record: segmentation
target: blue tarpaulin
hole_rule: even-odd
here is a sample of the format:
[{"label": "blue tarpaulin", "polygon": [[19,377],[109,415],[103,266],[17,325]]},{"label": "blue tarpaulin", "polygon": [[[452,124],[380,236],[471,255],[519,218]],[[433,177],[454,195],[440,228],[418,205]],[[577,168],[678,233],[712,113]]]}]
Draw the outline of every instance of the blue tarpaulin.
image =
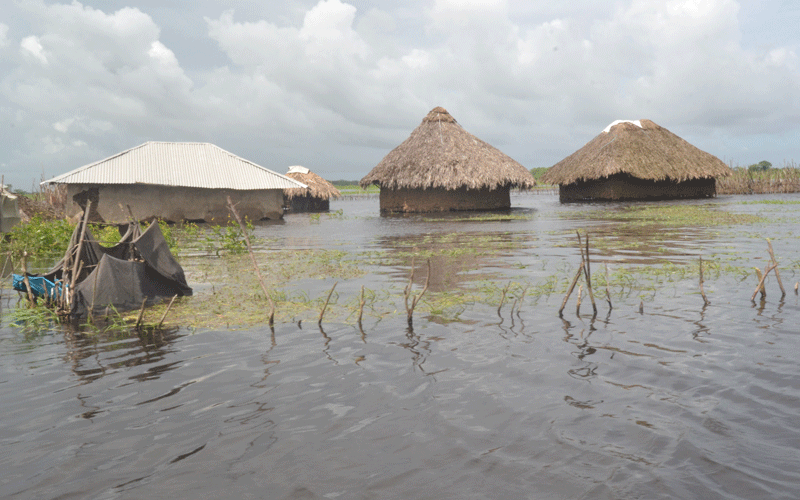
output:
[{"label": "blue tarpaulin", "polygon": [[[62,283],[56,284],[43,277],[35,276],[28,276],[28,280],[30,285],[31,290],[36,297],[53,297],[54,290],[58,291],[55,293],[60,293]],[[23,279],[23,275],[19,274],[13,274],[12,277],[13,289],[22,292],[27,293],[26,287]]]}]

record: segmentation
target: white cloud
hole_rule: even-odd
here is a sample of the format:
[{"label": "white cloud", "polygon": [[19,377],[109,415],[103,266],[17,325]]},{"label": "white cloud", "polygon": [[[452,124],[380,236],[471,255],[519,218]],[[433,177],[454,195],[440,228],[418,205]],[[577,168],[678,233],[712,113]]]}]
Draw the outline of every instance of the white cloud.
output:
[{"label": "white cloud", "polygon": [[410,53],[402,57],[401,59],[410,69],[424,69],[430,66],[431,62],[431,57],[429,53],[425,51],[417,49],[413,49]]},{"label": "white cloud", "polygon": [[445,19],[450,22],[442,24],[446,25],[462,25],[473,20],[484,20],[492,18],[506,18],[508,13],[507,4],[506,0],[435,0],[429,10],[429,15],[435,19]]},{"label": "white cloud", "polygon": [[150,48],[147,53],[153,59],[161,66],[168,67],[178,67],[177,59],[175,58],[174,53],[157,40],[156,40],[151,43]]},{"label": "white cloud", "polygon": [[73,117],[54,123],[53,128],[58,131],[62,133],[67,133],[67,132],[74,121]]},{"label": "white cloud", "polygon": [[64,119],[54,123],[53,128],[57,131],[66,134],[72,132],[77,132],[86,135],[98,136],[113,130],[113,124],[107,121],[101,120],[90,119],[83,116],[77,116]]},{"label": "white cloud", "polygon": [[29,36],[22,39],[20,43],[20,46],[23,53],[34,58],[44,65],[48,64],[48,60],[44,52],[44,49],[40,42],[39,38],[35,36]]},{"label": "white cloud", "polygon": [[[258,78],[273,85],[273,91],[285,95],[298,96],[303,103],[303,111],[317,123],[331,120],[373,125],[381,113],[375,110],[398,110],[403,108],[403,97],[398,88],[402,82],[395,81],[395,87],[385,87],[380,68],[390,68],[394,65],[379,62],[380,58],[354,29],[355,7],[336,0],[322,0],[305,14],[301,27],[281,26],[264,21],[250,22],[236,22],[232,11],[224,12],[219,19],[207,19],[209,34],[229,57],[234,66],[227,75],[235,81]],[[279,106],[273,102],[264,104],[267,108]],[[333,125],[337,132],[340,125]]]},{"label": "white cloud", "polygon": [[10,45],[10,41],[7,39],[9,28],[5,23],[0,23],[0,49],[4,49]]},{"label": "white cloud", "polygon": [[44,154],[50,155],[58,153],[64,150],[65,146],[64,141],[61,137],[53,137],[48,135],[41,138],[41,146]]},{"label": "white cloud", "polygon": [[[531,167],[554,164],[617,118],[649,118],[668,128],[689,127],[699,135],[761,134],[781,127],[796,131],[800,116],[797,40],[763,47],[743,46],[739,3],[733,0],[678,1],[620,0],[611,4],[516,2],[500,0],[421,0],[398,3],[375,1],[365,11],[341,0],[272,5],[222,12],[204,2],[175,12],[179,18],[218,52],[204,65],[185,72],[180,55],[192,51],[176,24],[157,18],[162,9],[147,11],[127,7],[110,13],[102,0],[66,3],[27,0],[15,3],[9,19],[23,16],[27,24],[0,25],[0,48],[13,46],[8,33],[20,34],[19,49],[4,52],[0,80],[0,118],[13,125],[13,137],[0,140],[17,158],[57,151],[60,156],[78,155],[87,163],[149,139],[211,141],[257,161],[297,163],[329,169],[338,159],[355,170],[353,179],[401,141],[432,107],[443,104],[468,130]],[[736,140],[719,140],[726,152]]]},{"label": "white cloud", "polygon": [[[160,31],[149,16],[135,9],[125,8],[113,13],[106,13],[78,3],[46,5],[38,2],[25,3],[39,23],[36,29],[43,34],[24,37],[20,48],[27,55],[48,66],[47,72],[27,72],[20,68],[3,80],[3,92],[10,101],[29,110],[45,114],[73,115],[78,112],[109,123],[114,123],[122,129],[129,127],[143,128],[142,120],[169,119],[177,117],[190,119],[191,107],[189,103],[192,82],[184,73],[173,53],[158,40]],[[71,127],[68,131],[85,132]]]},{"label": "white cloud", "polygon": [[340,55],[344,54],[351,57],[365,58],[369,51],[367,46],[353,29],[353,23],[357,9],[350,4],[344,4],[338,0],[322,0],[305,15],[302,28],[298,32],[299,39],[305,43],[306,54],[314,61],[321,62],[328,58],[340,59]]}]

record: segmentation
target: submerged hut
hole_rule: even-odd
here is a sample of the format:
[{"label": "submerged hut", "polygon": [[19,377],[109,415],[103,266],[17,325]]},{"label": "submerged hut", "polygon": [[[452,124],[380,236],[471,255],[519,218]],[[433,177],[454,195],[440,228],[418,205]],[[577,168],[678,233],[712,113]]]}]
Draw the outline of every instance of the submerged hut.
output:
[{"label": "submerged hut", "polygon": [[332,184],[318,175],[312,172],[307,168],[300,166],[293,166],[289,168],[286,176],[299,182],[306,185],[306,188],[292,188],[284,190],[284,207],[288,210],[296,212],[321,212],[328,211],[330,206],[330,199],[338,199],[341,195],[340,191]]},{"label": "submerged hut", "polygon": [[190,220],[211,222],[228,221],[227,197],[230,196],[241,216],[254,220],[282,218],[283,190],[289,188],[305,188],[304,184],[267,169],[209,143],[148,142],[141,145],[43,182],[47,184],[65,185],[67,190],[66,216],[72,217],[84,209],[87,200],[92,200],[90,220],[120,223],[130,220],[131,215],[137,220],[159,218],[170,221]]},{"label": "submerged hut", "polygon": [[380,188],[380,211],[385,212],[428,212],[470,210],[490,210],[510,208],[510,188],[532,188],[535,184],[535,180],[527,169],[508,156],[464,130],[443,107],[435,107],[407,139],[393,150],[359,182],[363,188],[376,183]]},{"label": "submerged hut", "polygon": [[645,200],[715,197],[716,193],[716,178],[731,175],[731,169],[718,158],[697,148],[666,129],[649,120],[644,119],[634,121],[616,120],[583,147],[549,169],[542,177],[542,181],[551,184],[559,184],[560,202],[592,201]]}]

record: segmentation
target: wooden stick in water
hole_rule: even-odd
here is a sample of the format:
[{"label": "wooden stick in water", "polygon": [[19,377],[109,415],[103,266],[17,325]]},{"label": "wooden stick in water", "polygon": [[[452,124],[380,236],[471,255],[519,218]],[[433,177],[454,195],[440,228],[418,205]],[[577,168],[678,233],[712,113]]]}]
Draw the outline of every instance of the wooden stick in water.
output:
[{"label": "wooden stick in water", "polygon": [[[597,307],[596,305],[591,282],[590,258],[589,255],[589,237],[587,232],[586,236],[585,257],[586,263],[585,270],[585,274],[587,286],[593,309],[593,315],[596,316],[597,314]],[[580,236],[579,241],[580,243]]]},{"label": "wooden stick in water", "polygon": [[[511,283],[509,283],[503,288],[502,293],[501,300],[498,307],[497,312],[498,316],[502,317],[501,316],[501,309],[505,301],[507,294],[508,291],[510,287]],[[513,306],[512,308],[512,314],[513,312]]]},{"label": "wooden stick in water", "polygon": [[361,290],[361,294],[359,306],[359,311],[358,318],[357,322],[359,326],[359,328],[361,328],[363,313],[363,309],[365,304],[364,291],[364,285],[362,285]]},{"label": "wooden stick in water", "polygon": [[580,265],[571,284],[559,310],[559,317],[563,317],[563,310],[565,307],[571,294],[572,293],[577,282],[581,275],[584,271],[584,264],[583,259]]},{"label": "wooden stick in water", "polygon": [[161,328],[164,321],[167,315],[178,295],[177,294],[172,297],[172,298],[169,303],[158,324],[157,323],[157,328]]},{"label": "wooden stick in water", "polygon": [[134,328],[138,330],[141,325],[144,312],[147,299],[148,298],[144,298],[142,302],[140,310],[137,319],[136,323]]},{"label": "wooden stick in water", "polygon": [[33,306],[35,302],[35,298],[32,291],[28,277],[27,266],[27,258],[28,254],[27,251],[23,251],[23,255],[21,264],[22,270],[23,280],[26,290],[26,294],[29,301],[29,306]]},{"label": "wooden stick in water", "polygon": [[270,304],[270,312],[268,321],[270,326],[274,325],[275,305],[267,288],[255,257],[247,231],[247,229],[233,203],[229,194],[227,197],[228,207],[233,214],[239,225],[242,231],[249,254],[261,286]]},{"label": "wooden stick in water", "polygon": [[765,269],[764,273],[762,274],[760,269],[756,268],[756,271],[760,278],[759,283],[756,288],[751,298],[751,301],[754,302],[755,298],[759,291],[761,292],[761,297],[763,301],[766,296],[766,290],[765,292],[764,282],[769,272],[776,268],[777,266],[773,264]]},{"label": "wooden stick in water", "polygon": [[320,325],[321,327],[322,320],[327,307],[331,296],[335,288],[338,283],[338,281],[334,283],[334,284],[329,292],[323,307],[320,314],[318,321],[318,325]]},{"label": "wooden stick in water", "polygon": [[[418,302],[426,292],[429,286],[431,272],[430,267],[430,258],[427,262],[427,275],[424,287],[418,295],[412,297],[411,296],[411,289],[414,272],[414,260],[412,257],[412,267],[408,284],[405,291],[405,300],[407,312],[407,321],[410,328],[413,322],[413,312]],[[408,302],[410,296],[412,300],[410,306]]]},{"label": "wooden stick in water", "polygon": [[785,297],[786,292],[781,280],[779,271],[777,267],[777,261],[774,254],[772,245],[770,240],[767,238],[769,254],[770,254],[771,260],[775,267],[774,271],[780,288],[782,293],[782,297]]},{"label": "wooden stick in water", "polygon": [[74,299],[75,287],[80,271],[79,267],[82,267],[83,263],[81,256],[85,236],[87,228],[91,205],[91,200],[87,200],[85,213],[83,218],[81,230],[78,243],[77,251],[75,256],[75,260],[73,264],[72,273],[70,281],[70,288],[67,303],[68,307],[74,303]]},{"label": "wooden stick in water", "polygon": [[518,299],[519,305],[517,308],[517,315],[518,317],[521,309],[522,303],[524,300],[528,288],[527,286],[523,288],[520,298]]},{"label": "wooden stick in water", "polygon": [[703,268],[702,255],[699,258],[699,284],[700,292],[706,306],[711,303],[707,298],[703,287],[704,281],[703,272]]}]

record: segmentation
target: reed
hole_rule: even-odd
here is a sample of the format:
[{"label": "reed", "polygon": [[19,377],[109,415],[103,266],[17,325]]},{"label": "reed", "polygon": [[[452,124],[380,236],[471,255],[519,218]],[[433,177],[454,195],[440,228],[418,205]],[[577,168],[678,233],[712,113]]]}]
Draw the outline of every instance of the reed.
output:
[{"label": "reed", "polygon": [[773,168],[763,171],[754,172],[742,167],[732,168],[733,173],[730,177],[717,178],[716,183],[717,194],[771,194],[800,192],[800,167],[792,161],[785,163],[784,168]]}]

